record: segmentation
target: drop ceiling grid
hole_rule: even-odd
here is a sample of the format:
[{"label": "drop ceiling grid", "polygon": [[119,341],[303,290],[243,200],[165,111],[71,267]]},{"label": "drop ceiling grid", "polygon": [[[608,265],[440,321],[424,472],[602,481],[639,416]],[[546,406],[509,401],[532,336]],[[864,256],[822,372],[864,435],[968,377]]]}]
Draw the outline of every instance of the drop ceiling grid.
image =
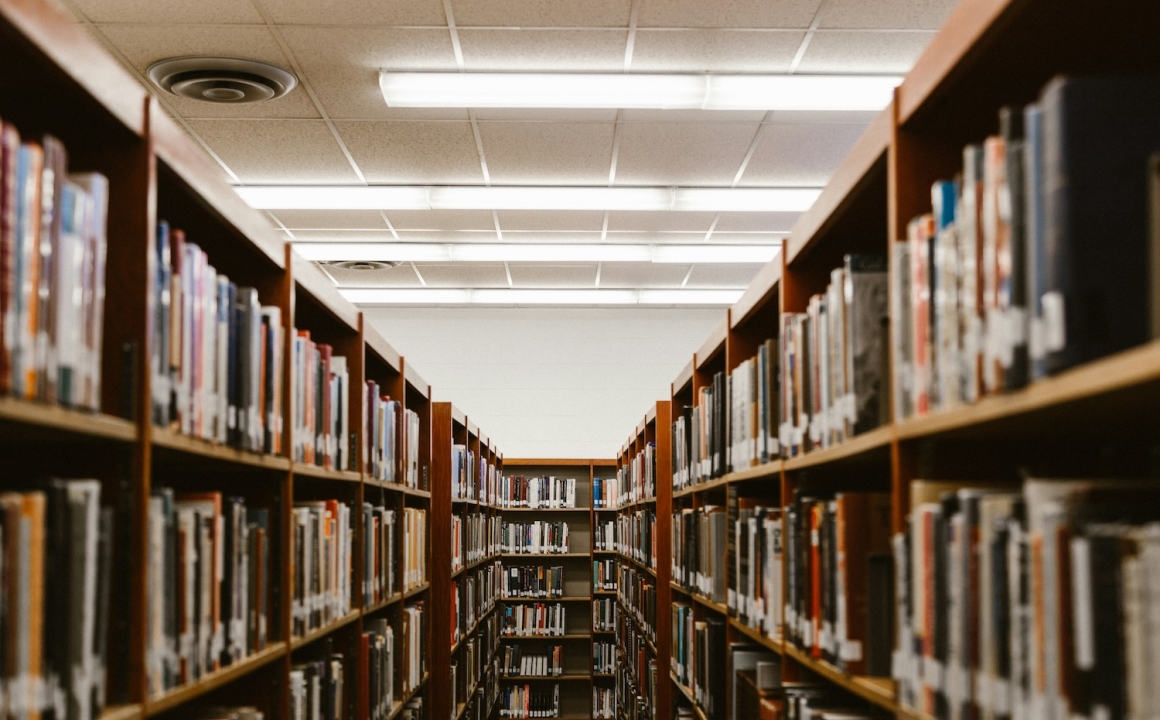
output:
[{"label": "drop ceiling grid", "polygon": [[[159,59],[185,54],[238,55],[296,69],[303,83],[286,98],[256,106],[216,106],[169,96],[160,101],[235,183],[331,183],[482,184],[481,154],[496,184],[607,184],[615,161],[615,185],[664,184],[740,186],[822,185],[872,115],[842,115],[627,111],[489,110],[477,114],[478,147],[467,110],[387,108],[377,87],[378,69],[455,71],[457,64],[443,0],[187,0],[60,0],[144,83],[144,69]],[[904,73],[954,6],[955,0],[788,0],[594,0],[577,4],[536,0],[449,0],[466,70],[500,70],[784,73],[801,54],[796,72]],[[713,227],[712,241],[762,242],[788,231],[794,216],[699,213],[560,213],[505,211],[496,214],[412,212],[330,214],[299,211],[269,214],[290,237],[428,242],[466,241],[647,242],[697,242]]]}]

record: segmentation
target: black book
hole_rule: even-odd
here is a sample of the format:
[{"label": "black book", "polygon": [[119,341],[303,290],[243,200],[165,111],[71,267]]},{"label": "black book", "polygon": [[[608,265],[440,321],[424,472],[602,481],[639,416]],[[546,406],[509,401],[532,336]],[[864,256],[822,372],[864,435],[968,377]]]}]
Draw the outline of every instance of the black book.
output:
[{"label": "black book", "polygon": [[[1160,78],[1063,77],[1055,79],[1044,88],[1040,103],[1043,112],[1042,149],[1044,184],[1039,190],[1044,205],[1045,295],[1039,300],[1043,308],[1048,371],[1052,373],[1146,342],[1151,336],[1152,320],[1149,316],[1151,293],[1147,171],[1150,156],[1160,150],[1160,123],[1156,123],[1156,109],[1160,104]],[[1096,236],[1106,241],[1091,242]]]}]

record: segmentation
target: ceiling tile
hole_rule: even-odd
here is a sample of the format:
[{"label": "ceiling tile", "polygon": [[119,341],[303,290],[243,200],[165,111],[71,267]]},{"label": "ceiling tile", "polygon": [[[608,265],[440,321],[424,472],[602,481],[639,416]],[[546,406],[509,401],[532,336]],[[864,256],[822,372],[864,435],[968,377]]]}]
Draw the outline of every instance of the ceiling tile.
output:
[{"label": "ceiling tile", "polygon": [[499,123],[491,122],[478,125],[492,182],[503,184],[585,185],[607,183],[615,126],[611,123]]},{"label": "ceiling tile", "polygon": [[667,123],[747,123],[754,126],[765,118],[766,112],[759,110],[713,110],[691,109],[624,109],[621,118],[622,122]]},{"label": "ceiling tile", "polygon": [[290,230],[307,229],[365,229],[387,231],[387,226],[379,212],[371,210],[281,210],[274,213],[278,220]]},{"label": "ceiling tile", "polygon": [[461,109],[388,108],[379,89],[378,74],[381,69],[396,70],[455,71],[456,65],[449,34],[446,30],[350,27],[283,27],[280,31],[326,111],[334,119],[467,119],[466,111]]},{"label": "ceiling tile", "polygon": [[444,185],[482,183],[483,178],[471,124],[446,122],[359,122],[339,121],[336,125],[353,158],[369,182],[397,184],[431,184]]},{"label": "ceiling tile", "polygon": [[517,29],[483,30],[461,29],[459,35],[466,70],[470,72],[489,71],[549,72],[554,71],[623,71],[627,31],[619,30],[551,30]]},{"label": "ceiling tile", "polygon": [[74,6],[93,23],[162,23],[167,25],[208,23],[219,24],[248,23],[262,24],[262,18],[252,4],[228,0],[168,0],[161,2],[154,0],[71,0],[69,4]]},{"label": "ceiling tile", "polygon": [[828,124],[794,125],[768,124],[765,128],[757,147],[747,166],[739,184],[746,186],[823,186],[864,130],[864,126],[849,124]]},{"label": "ceiling tile", "polygon": [[694,266],[686,287],[693,288],[742,289],[747,287],[759,270],[764,266],[760,264],[700,264]]},{"label": "ceiling tile", "polygon": [[396,230],[473,230],[490,231],[494,237],[494,220],[491,212],[484,210],[397,210],[388,212],[388,218]]},{"label": "ceiling tile", "polygon": [[910,69],[934,34],[925,32],[883,32],[819,31],[814,35],[798,69],[801,73],[855,73],[859,74],[882,73],[902,74]]},{"label": "ceiling tile", "polygon": [[338,21],[348,25],[447,25],[441,0],[327,0],[323,3],[316,0],[261,0],[276,24],[323,25],[332,24]]},{"label": "ceiling tile", "polygon": [[938,30],[951,12],[959,0],[878,0],[870,4],[864,0],[831,0],[827,7],[820,26],[824,28],[857,29],[915,29]]},{"label": "ceiling tile", "polygon": [[510,231],[558,231],[579,230],[600,232],[603,226],[604,213],[599,211],[506,211],[498,211],[501,229],[506,233]]},{"label": "ceiling tile", "polygon": [[779,0],[775,2],[768,0],[716,0],[712,3],[701,0],[641,0],[638,27],[777,28],[808,28],[822,0]]},{"label": "ceiling tile", "polygon": [[632,0],[586,0],[582,2],[561,2],[557,0],[507,0],[501,3],[490,0],[453,0],[452,4],[456,25],[460,27],[482,26],[537,27],[628,27]]},{"label": "ceiling tile", "polygon": [[757,124],[689,123],[633,123],[622,126],[618,156],[616,184],[682,185],[728,185],[733,179],[757,130]]},{"label": "ceiling tile", "polygon": [[[211,56],[236,57],[268,63],[286,69],[290,69],[290,64],[266,26],[242,25],[133,25],[102,25],[97,28],[134,68],[144,77],[149,66],[160,60],[184,56]],[[166,102],[180,115],[186,117],[279,117],[316,118],[320,115],[300,84],[284,97],[262,103],[224,104],[197,101],[158,91]]]},{"label": "ceiling tile", "polygon": [[558,287],[579,288],[595,287],[596,263],[582,264],[554,265],[541,263],[509,263],[514,288],[554,288]]},{"label": "ceiling tile", "polygon": [[690,266],[679,264],[657,263],[602,263],[600,282],[600,288],[679,288]]},{"label": "ceiling tile", "polygon": [[324,266],[324,271],[328,273],[340,287],[385,288],[418,288],[422,286],[414,271],[409,264],[404,263],[398,266],[382,270],[356,270],[344,269],[331,266]]},{"label": "ceiling tile", "polygon": [[474,112],[476,119],[481,122],[492,121],[506,122],[519,121],[611,123],[617,119],[617,110],[608,108],[476,108]]},{"label": "ceiling tile", "polygon": [[230,169],[245,183],[311,184],[316,183],[357,183],[358,179],[325,123],[320,120],[276,120],[205,119],[189,121],[190,126],[199,134]]},{"label": "ceiling tile", "polygon": [[502,263],[415,263],[428,287],[472,287],[491,288],[508,287],[505,270]]},{"label": "ceiling tile", "polygon": [[794,212],[722,212],[715,229],[715,234],[719,232],[788,232],[801,214]]},{"label": "ceiling tile", "polygon": [[631,67],[634,72],[659,72],[786,73],[805,33],[798,31],[742,32],[726,30],[642,30],[636,33]]},{"label": "ceiling tile", "polygon": [[633,211],[614,211],[609,213],[609,231],[647,231],[651,232],[668,231],[707,232],[715,216],[714,212],[655,212]]}]

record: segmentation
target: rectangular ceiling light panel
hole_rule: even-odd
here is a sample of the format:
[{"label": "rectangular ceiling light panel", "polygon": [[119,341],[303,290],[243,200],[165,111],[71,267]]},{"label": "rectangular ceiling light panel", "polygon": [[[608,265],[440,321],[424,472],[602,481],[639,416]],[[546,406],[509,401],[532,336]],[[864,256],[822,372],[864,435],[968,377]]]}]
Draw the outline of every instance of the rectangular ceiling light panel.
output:
[{"label": "rectangular ceiling light panel", "polygon": [[738,290],[668,290],[664,291],[595,289],[589,290],[564,290],[486,289],[464,290],[424,289],[352,289],[338,290],[348,301],[363,306],[400,305],[592,305],[627,306],[647,305],[660,306],[682,305],[689,306],[727,307],[739,300],[744,291]]},{"label": "rectangular ceiling light panel", "polygon": [[616,262],[637,263],[698,264],[768,263],[777,256],[781,245],[711,245],[549,244],[491,244],[355,243],[329,243],[307,242],[293,244],[294,250],[307,260],[319,262],[350,261],[379,262],[526,262],[571,263]]},{"label": "rectangular ceiling light panel", "polygon": [[253,208],[263,210],[453,210],[473,209],[494,210],[583,210],[662,211],[801,212],[807,210],[821,193],[819,188],[664,188],[650,187],[442,186],[243,186],[234,189]]},{"label": "rectangular ceiling light panel", "polygon": [[380,89],[389,107],[434,108],[587,108],[812,111],[879,111],[889,104],[901,76],[781,76],[759,75],[531,73],[384,72],[380,72]]}]

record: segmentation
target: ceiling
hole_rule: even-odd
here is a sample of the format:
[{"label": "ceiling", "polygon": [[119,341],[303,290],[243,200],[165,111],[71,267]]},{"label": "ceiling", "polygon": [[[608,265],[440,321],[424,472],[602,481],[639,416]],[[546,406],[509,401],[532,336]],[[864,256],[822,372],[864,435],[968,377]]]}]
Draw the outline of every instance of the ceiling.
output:
[{"label": "ceiling", "polygon": [[[164,94],[158,100],[220,167],[231,184],[537,185],[755,187],[821,187],[871,119],[872,114],[677,110],[388,109],[378,88],[378,70],[463,71],[822,74],[902,74],[910,67],[956,0],[363,0],[61,0],[75,17],[144,82],[146,67],[159,60],[184,55],[222,55],[265,61],[294,71],[301,83],[286,97],[249,106],[214,105]],[[773,244],[791,229],[797,213],[536,211],[516,210],[307,211],[268,211],[268,218],[293,242]],[[677,288],[744,289],[759,264],[550,263],[414,263],[379,271],[330,271],[339,286],[406,288]]]}]

